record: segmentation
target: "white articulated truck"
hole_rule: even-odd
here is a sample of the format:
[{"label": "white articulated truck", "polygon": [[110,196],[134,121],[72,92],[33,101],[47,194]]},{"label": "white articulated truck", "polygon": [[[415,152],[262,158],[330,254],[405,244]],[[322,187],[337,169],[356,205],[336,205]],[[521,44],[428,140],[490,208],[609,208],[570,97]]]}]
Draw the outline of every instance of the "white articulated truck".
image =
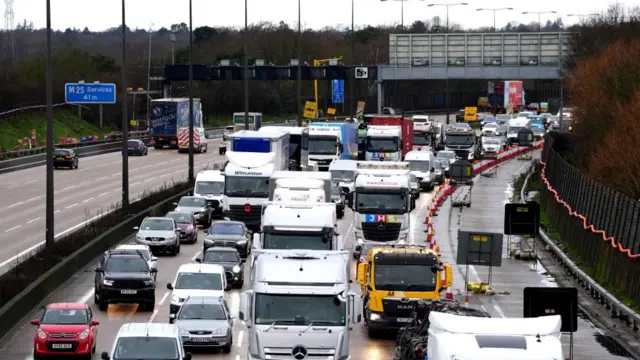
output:
[{"label": "white articulated truck", "polygon": [[335,204],[329,203],[269,202],[265,205],[262,217],[261,233],[254,233],[253,246],[257,249],[297,249],[320,250],[343,250],[343,240],[341,235],[337,233],[337,217]]},{"label": "white articulated truck", "polygon": [[367,128],[367,140],[365,160],[402,161],[403,148],[402,139],[402,128],[399,126],[380,126],[372,125]]},{"label": "white articulated truck", "polygon": [[415,201],[411,195],[411,190],[409,180],[409,164],[402,162],[357,162],[358,173],[355,183],[355,190],[348,199],[348,207],[354,211],[354,223],[356,242],[356,249],[365,242],[369,241],[393,244],[405,244],[409,242],[410,222],[410,212],[415,208]]},{"label": "white articulated truck", "polygon": [[362,301],[359,295],[349,291],[350,279],[350,255],[348,251],[271,250],[264,252],[258,250],[253,253],[255,261],[252,271],[252,288],[241,295],[239,310],[239,319],[245,321],[248,329],[248,360],[277,359],[350,359],[349,348],[350,329],[362,320]]},{"label": "white articulated truck", "polygon": [[339,124],[315,123],[311,123],[309,126],[309,158],[318,163],[319,169],[321,171],[328,171],[330,163],[335,160],[340,158],[342,151],[342,131],[341,127],[329,125],[341,125]]},{"label": "white articulated truck", "polygon": [[224,169],[225,179],[225,185],[223,202],[224,208],[223,212],[224,216],[232,220],[242,221],[250,230],[259,230],[262,204],[268,200],[270,191],[269,184],[269,179],[275,171],[288,169],[289,147],[289,135],[279,132],[238,131],[230,139],[231,148],[225,155],[227,162]]}]

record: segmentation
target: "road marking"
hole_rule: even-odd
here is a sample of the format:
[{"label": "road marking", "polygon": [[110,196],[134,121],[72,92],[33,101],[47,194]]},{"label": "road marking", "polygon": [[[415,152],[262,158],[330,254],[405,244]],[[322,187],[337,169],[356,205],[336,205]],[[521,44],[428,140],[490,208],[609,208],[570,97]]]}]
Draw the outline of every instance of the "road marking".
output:
[{"label": "road marking", "polygon": [[38,218],[35,218],[25,223],[28,224],[32,223],[41,219],[41,217],[36,217]]},{"label": "road marking", "polygon": [[492,302],[494,302],[493,306],[494,310],[498,313],[500,317],[505,318],[506,316],[502,310],[495,301]]},{"label": "road marking", "polygon": [[53,213],[55,214],[61,211],[62,210],[57,210]]},{"label": "road marking", "polygon": [[109,194],[109,192],[104,192],[98,195],[96,196],[98,197],[103,196]]},{"label": "road marking", "polygon": [[135,182],[128,185],[130,185],[131,186],[140,184],[140,182]]},{"label": "road marking", "polygon": [[22,200],[21,202],[15,203],[6,207],[7,208],[3,208],[6,209],[4,210],[12,208],[16,206],[24,204],[24,203]]},{"label": "road marking", "polygon": [[194,261],[200,256],[201,252],[202,251],[198,251],[192,258],[191,260]]},{"label": "road marking", "polygon": [[235,360],[240,360],[240,355],[236,355]]},{"label": "road marking", "polygon": [[34,183],[38,180],[30,180],[32,181],[28,181],[22,184],[23,185],[32,184],[30,183]]},{"label": "road marking", "polygon": [[65,208],[65,209],[69,209],[74,207],[78,205],[77,203],[70,205]]},{"label": "road marking", "polygon": [[167,162],[168,161],[165,161],[157,163],[157,165],[166,164]]},{"label": "road marking", "polygon": [[110,176],[104,176],[100,177],[95,179],[95,180],[99,180],[106,179]]},{"label": "road marking", "polygon": [[82,203],[85,203],[90,201],[94,199],[94,197],[89,198],[82,201]]},{"label": "road marking", "polygon": [[14,227],[13,227],[9,229],[5,230],[5,233],[7,233],[17,229],[21,227],[21,225],[19,225]]},{"label": "road marking", "polygon": [[77,186],[75,185],[70,185],[72,186],[68,186],[60,190],[63,191],[69,189],[75,188]]},{"label": "road marking", "polygon": [[152,323],[157,315],[159,310],[153,310],[153,312],[149,319],[148,323]]},{"label": "road marking", "polygon": [[43,196],[36,196],[38,197],[31,198],[25,201],[25,202],[29,202],[40,199],[41,198],[43,198]]},{"label": "road marking", "polygon": [[87,303],[94,295],[94,290],[95,289],[91,288],[81,297],[79,298],[78,303]]},{"label": "road marking", "polygon": [[236,342],[236,346],[238,347],[242,347],[243,344],[242,343],[244,332],[245,331],[241,330],[238,333],[238,341]]},{"label": "road marking", "polygon": [[170,294],[170,292],[168,291],[166,292],[165,292],[160,301],[158,304],[161,306],[162,306]]}]

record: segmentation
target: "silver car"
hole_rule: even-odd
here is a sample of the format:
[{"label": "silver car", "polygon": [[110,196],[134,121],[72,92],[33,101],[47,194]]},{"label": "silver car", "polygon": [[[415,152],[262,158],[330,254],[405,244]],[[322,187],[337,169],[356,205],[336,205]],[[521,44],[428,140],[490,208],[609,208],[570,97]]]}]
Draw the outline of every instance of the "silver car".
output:
[{"label": "silver car", "polygon": [[180,251],[180,242],[179,240],[180,230],[176,223],[172,218],[160,217],[146,217],[139,227],[135,227],[132,229],[137,230],[136,239],[135,238],[136,243],[149,246],[154,253],[163,252],[168,252],[175,257]]},{"label": "silver car", "polygon": [[217,348],[222,348],[224,353],[230,353],[233,343],[232,331],[233,325],[233,318],[223,297],[209,297],[189,297],[184,303],[177,314],[171,314],[169,321],[179,327],[183,342],[184,347]]},{"label": "silver car", "polygon": [[197,223],[207,228],[211,226],[212,220],[212,209],[209,207],[207,207],[207,203],[205,197],[191,196],[184,196],[176,203],[173,204],[177,206],[174,211],[180,213],[189,213],[193,215]]}]

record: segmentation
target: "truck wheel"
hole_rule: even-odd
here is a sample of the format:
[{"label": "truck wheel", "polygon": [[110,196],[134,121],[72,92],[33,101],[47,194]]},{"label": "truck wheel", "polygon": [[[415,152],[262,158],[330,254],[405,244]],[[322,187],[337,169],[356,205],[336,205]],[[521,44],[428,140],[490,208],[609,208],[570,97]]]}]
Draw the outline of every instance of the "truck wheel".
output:
[{"label": "truck wheel", "polygon": [[102,299],[100,299],[98,305],[99,310],[102,311],[107,311],[108,309],[108,302],[107,302]]},{"label": "truck wheel", "polygon": [[203,153],[206,153],[208,149],[208,145],[205,144],[204,148]]},{"label": "truck wheel", "polygon": [[231,344],[228,345],[224,347],[223,348],[223,353],[225,354],[229,354],[231,351]]}]

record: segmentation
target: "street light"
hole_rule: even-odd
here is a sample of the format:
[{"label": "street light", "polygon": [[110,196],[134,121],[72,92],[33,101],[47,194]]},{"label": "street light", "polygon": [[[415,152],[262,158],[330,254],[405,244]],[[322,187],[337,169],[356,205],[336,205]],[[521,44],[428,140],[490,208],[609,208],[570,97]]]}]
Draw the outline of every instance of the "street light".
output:
[{"label": "street light", "polygon": [[[193,99],[193,66],[192,62],[193,50],[193,35],[192,12],[192,0],[189,0],[189,38],[188,59],[189,63],[188,70],[188,85],[189,107],[189,145],[188,168],[188,180],[190,184],[194,182],[194,146],[193,142],[194,130],[194,118]],[[200,141],[204,141],[204,139],[200,139]]]},{"label": "street light", "polygon": [[46,67],[46,94],[47,116],[46,150],[47,154],[46,167],[46,223],[45,228],[46,236],[45,241],[47,250],[54,246],[54,185],[53,162],[53,92],[52,77],[53,73],[52,66],[52,51],[51,28],[51,7],[50,0],[46,0],[46,24],[47,28],[46,37],[47,50]]},{"label": "street light", "polygon": [[510,11],[515,9],[511,7],[506,7],[502,8],[479,8],[475,11],[492,11],[493,13],[493,30],[495,33],[496,29],[496,12],[499,11],[510,10]]},{"label": "street light", "polygon": [[122,112],[121,118],[122,124],[122,183],[121,188],[122,194],[122,204],[123,214],[128,214],[129,204],[129,187],[128,154],[128,127],[129,125],[127,119],[127,85],[126,81],[127,77],[126,44],[126,13],[125,0],[122,0],[122,51],[121,80],[121,90]]},{"label": "street light", "polygon": [[[431,7],[435,7],[433,6],[440,7],[446,7],[446,31],[448,34],[449,30],[449,7],[456,6],[466,6],[469,4],[465,2],[460,2],[462,3],[452,3],[448,4],[444,3],[431,3],[426,6]],[[425,0],[420,0],[423,1]]]},{"label": "street light", "polygon": [[[351,62],[354,66],[356,64],[355,57],[355,27],[354,23],[355,17],[355,0],[352,0],[351,3]],[[355,73],[349,80],[350,97],[349,112],[352,119],[354,119],[356,110],[355,96]]]},{"label": "street light", "polygon": [[588,14],[568,14],[567,17],[579,17],[579,21],[581,22],[585,20],[583,19],[586,17],[596,17],[600,15],[597,13],[590,13]]},{"label": "street light", "polygon": [[169,39],[171,43],[171,53],[172,63],[174,66],[175,62],[175,50],[176,36],[174,33],[170,33],[169,35]]},{"label": "street light", "polygon": [[248,2],[249,1],[245,0],[244,4],[245,6],[245,14],[244,18],[245,22],[244,27],[243,47],[244,59],[244,108],[245,112],[244,116],[245,130],[249,130],[249,80],[248,57]]},{"label": "street light", "polygon": [[380,0],[381,2],[392,1],[399,1],[401,4],[401,30],[403,33],[404,29],[404,2],[409,1],[407,0]]},{"label": "street light", "polygon": [[534,12],[528,11],[530,12],[522,12],[522,14],[537,14],[538,18],[538,26],[539,24],[538,30],[540,33],[541,29],[541,15],[544,14],[557,14],[557,11],[546,11]]},{"label": "street light", "polygon": [[301,20],[301,0],[298,0],[298,31],[297,54],[298,61],[297,66],[297,126],[302,128],[302,102],[301,104],[302,96],[302,87],[301,78],[302,74],[301,67],[302,63],[301,56],[301,45],[302,41]]}]

